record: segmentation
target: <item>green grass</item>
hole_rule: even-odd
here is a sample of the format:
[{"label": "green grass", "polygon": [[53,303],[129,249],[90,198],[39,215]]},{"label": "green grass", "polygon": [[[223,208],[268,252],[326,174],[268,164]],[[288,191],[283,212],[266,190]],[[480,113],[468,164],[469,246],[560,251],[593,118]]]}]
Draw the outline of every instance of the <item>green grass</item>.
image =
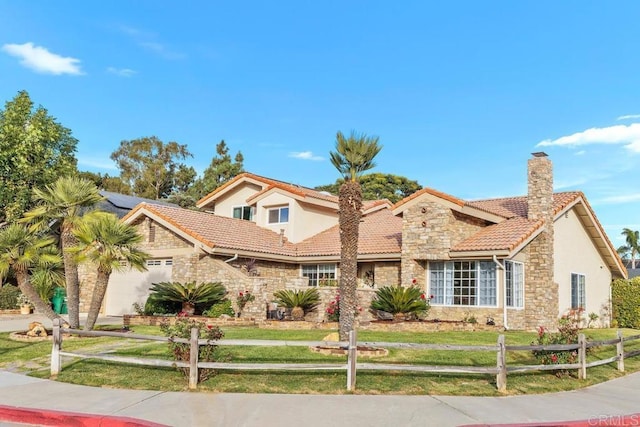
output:
[{"label": "green grass", "polygon": [[[498,396],[493,375],[444,374],[433,373],[360,371],[357,375],[356,393],[369,394],[418,394]],[[345,394],[346,375],[345,371],[331,372],[289,372],[259,371],[245,372],[225,370],[198,385],[199,391],[216,392],[338,394]],[[187,381],[183,374],[172,368],[155,368],[112,363],[96,360],[76,360],[65,364],[57,379],[65,382],[103,387],[183,391],[187,389]],[[528,394],[572,390],[622,376],[615,368],[615,363],[588,369],[586,380],[578,380],[573,374],[557,377],[553,372],[541,372],[507,375],[507,394]],[[220,346],[219,351],[237,363],[344,363],[346,357],[327,356],[313,352],[305,347],[234,347]],[[358,360],[385,363],[472,366],[472,365],[495,366],[496,352],[440,351],[390,349],[389,356]],[[492,345],[497,342],[499,332],[441,332],[425,333],[360,331],[358,337],[359,341],[371,341]],[[111,338],[83,338],[64,342],[64,351],[90,352],[107,345],[112,353],[123,356],[171,359],[166,344]],[[270,330],[247,327],[227,327],[224,338],[233,339],[319,340],[332,331],[320,330]],[[7,340],[7,334],[0,334],[0,367],[17,360],[48,360],[51,349],[50,342],[28,344]],[[535,340],[536,333],[510,331],[505,333],[507,345],[529,344]],[[508,365],[538,364],[530,351],[508,352]],[[590,341],[615,338],[615,330],[593,330],[584,331]],[[594,349],[589,355],[589,361],[614,356],[615,345]],[[133,326],[135,334],[162,335],[157,327]],[[640,357],[625,360],[626,372],[640,371]],[[36,377],[49,378],[48,368],[30,373]],[[640,348],[640,342],[625,344],[625,351]],[[636,330],[624,330],[624,336],[638,334]]]}]

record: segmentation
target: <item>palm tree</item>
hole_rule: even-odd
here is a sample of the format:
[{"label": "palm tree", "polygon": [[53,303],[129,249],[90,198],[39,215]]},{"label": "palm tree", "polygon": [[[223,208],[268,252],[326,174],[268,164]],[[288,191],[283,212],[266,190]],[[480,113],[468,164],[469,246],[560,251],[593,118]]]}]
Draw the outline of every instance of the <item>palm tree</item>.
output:
[{"label": "palm tree", "polygon": [[339,287],[341,297],[340,302],[339,334],[342,341],[348,339],[348,333],[353,329],[357,304],[356,294],[357,282],[357,265],[359,226],[362,204],[362,192],[358,179],[363,172],[375,167],[373,160],[383,147],[378,144],[379,137],[369,137],[364,134],[358,134],[352,131],[348,138],[338,131],[336,138],[336,152],[330,152],[331,162],[343,176],[345,181],[341,186],[339,192],[339,224],[341,244],[340,274]]},{"label": "palm tree", "polygon": [[622,255],[629,255],[632,264],[630,268],[635,269],[636,267],[636,257],[640,251],[640,232],[632,230],[629,228],[624,228],[621,234],[625,237],[626,244],[618,248],[618,253]]},{"label": "palm tree", "polygon": [[0,276],[5,277],[11,269],[16,278],[20,291],[25,295],[38,311],[44,314],[50,319],[61,318],[52,309],[50,305],[42,300],[30,280],[30,270],[40,265],[47,264],[54,264],[60,262],[59,254],[50,250],[55,241],[52,237],[43,238],[20,224],[11,224],[0,230]]},{"label": "palm tree", "polygon": [[77,244],[73,231],[82,221],[83,215],[98,202],[103,199],[94,183],[88,180],[72,177],[61,177],[56,182],[41,189],[34,189],[34,198],[38,204],[35,208],[24,214],[22,221],[32,224],[33,229],[42,230],[49,228],[53,222],[60,222],[60,241],[63,258],[68,302],[69,322],[71,328],[79,328],[79,284],[77,264],[73,256],[67,250]]},{"label": "palm tree", "polygon": [[80,262],[88,261],[97,268],[97,276],[86,322],[84,326],[84,330],[91,330],[95,325],[106,291],[111,272],[124,269],[123,263],[141,271],[146,269],[145,265],[148,255],[144,252],[137,249],[136,245],[143,239],[134,226],[120,222],[115,215],[107,213],[94,214],[89,220],[84,221],[76,227],[74,233],[77,243],[75,247],[71,248],[70,252],[76,254],[76,259]]}]

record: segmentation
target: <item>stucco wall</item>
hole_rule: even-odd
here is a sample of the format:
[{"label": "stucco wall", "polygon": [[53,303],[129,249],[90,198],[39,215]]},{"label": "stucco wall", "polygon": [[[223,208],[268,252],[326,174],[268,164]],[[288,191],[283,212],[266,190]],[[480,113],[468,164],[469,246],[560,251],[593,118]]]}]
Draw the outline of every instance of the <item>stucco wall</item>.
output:
[{"label": "stucco wall", "polygon": [[559,315],[565,314],[571,307],[571,272],[585,275],[585,290],[586,314],[595,313],[600,316],[602,324],[608,325],[610,321],[608,308],[610,295],[611,273],[605,261],[598,252],[573,208],[555,221],[555,238],[554,245],[556,257],[554,279],[558,283],[559,303]]},{"label": "stucco wall", "polygon": [[250,183],[246,183],[240,185],[227,193],[219,197],[215,202],[214,212],[217,215],[225,217],[233,217],[233,208],[235,207],[247,205],[247,199],[261,190],[260,186]]}]

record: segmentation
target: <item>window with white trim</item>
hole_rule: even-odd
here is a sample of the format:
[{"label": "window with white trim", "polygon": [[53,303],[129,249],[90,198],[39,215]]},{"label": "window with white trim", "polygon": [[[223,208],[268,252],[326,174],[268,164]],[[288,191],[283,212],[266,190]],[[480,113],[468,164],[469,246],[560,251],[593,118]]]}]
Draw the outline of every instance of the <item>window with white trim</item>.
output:
[{"label": "window with white trim", "polygon": [[330,285],[335,284],[336,278],[336,264],[315,264],[313,265],[302,265],[302,276],[309,278],[309,286]]},{"label": "window with white trim", "polygon": [[574,309],[582,308],[584,309],[586,305],[585,300],[585,281],[586,283],[585,275],[577,273],[571,273],[571,308]]},{"label": "window with white trim", "polygon": [[251,221],[253,218],[253,208],[250,206],[237,206],[233,208],[233,218],[246,220]]},{"label": "window with white trim", "polygon": [[456,261],[454,262],[429,262],[429,279],[430,293],[433,297],[430,303],[435,304],[457,306],[497,306],[496,268],[494,261]]},{"label": "window with white trim", "polygon": [[505,278],[506,298],[505,302],[507,307],[520,308],[524,307],[524,264],[519,262],[511,261],[506,260],[505,263]]},{"label": "window with white trim", "polygon": [[289,220],[289,209],[288,205],[283,207],[273,208],[268,210],[268,224],[287,223]]}]

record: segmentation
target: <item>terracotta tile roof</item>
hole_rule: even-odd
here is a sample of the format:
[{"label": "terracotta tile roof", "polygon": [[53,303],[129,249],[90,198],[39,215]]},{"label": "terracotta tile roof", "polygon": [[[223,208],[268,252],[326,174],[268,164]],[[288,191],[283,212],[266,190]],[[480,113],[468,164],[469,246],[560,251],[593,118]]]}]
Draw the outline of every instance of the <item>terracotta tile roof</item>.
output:
[{"label": "terracotta tile roof", "polygon": [[286,240],[281,245],[281,236],[273,231],[260,227],[250,221],[224,217],[208,213],[172,207],[155,205],[140,205],[145,209],[163,219],[185,233],[212,248],[221,248],[237,250],[243,250],[281,255],[295,255],[295,246]]},{"label": "terracotta tile roof", "polygon": [[[519,217],[526,218],[528,213],[527,196],[521,196],[519,197],[513,197],[490,199],[472,201],[466,202],[467,205],[507,218]],[[554,209],[554,213],[558,213],[565,207],[579,197],[584,195],[580,192],[561,192],[553,194]]]},{"label": "terracotta tile roof", "polygon": [[430,194],[435,196],[449,201],[462,207],[465,203],[465,201],[448,194],[439,191],[428,187],[425,187],[419,190],[399,201],[392,207],[395,209],[425,194]]},{"label": "terracotta tile roof", "polygon": [[542,221],[533,221],[519,217],[515,217],[502,222],[486,227],[474,235],[451,248],[451,252],[483,251],[500,250],[512,250],[527,239],[542,225]]},{"label": "terracotta tile roof", "polygon": [[338,203],[338,197],[333,195],[309,188],[293,184],[264,177],[250,173],[242,173],[207,195],[200,199],[197,203],[198,206],[206,200],[223,191],[228,187],[233,185],[237,182],[248,178],[265,184],[265,188],[250,198],[254,198],[274,188],[278,188],[296,195],[303,197],[311,197],[317,199]]},{"label": "terracotta tile roof", "polygon": [[[392,214],[391,209],[382,209],[363,217],[359,229],[359,244],[358,251],[359,255],[372,254],[399,254],[401,250],[402,232],[402,219]],[[297,245],[297,252],[299,256],[340,255],[341,249],[339,230],[337,225],[302,242]]]}]

